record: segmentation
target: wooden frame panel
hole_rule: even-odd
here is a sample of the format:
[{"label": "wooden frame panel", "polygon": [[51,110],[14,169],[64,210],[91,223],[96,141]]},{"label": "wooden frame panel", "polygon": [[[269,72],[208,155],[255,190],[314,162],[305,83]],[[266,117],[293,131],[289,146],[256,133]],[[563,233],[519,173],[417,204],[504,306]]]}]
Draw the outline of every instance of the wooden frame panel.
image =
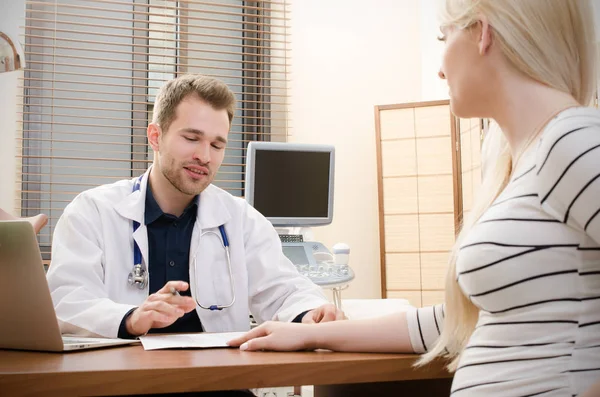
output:
[{"label": "wooden frame panel", "polygon": [[385,182],[385,186],[383,190],[383,204],[388,214],[416,214],[418,211],[419,200],[418,179],[415,175],[414,177],[386,178]]},{"label": "wooden frame panel", "polygon": [[392,177],[415,176],[417,175],[416,141],[413,138],[408,140],[394,141],[385,141],[381,142],[382,163],[382,177]]},{"label": "wooden frame panel", "polygon": [[475,187],[474,180],[480,173],[479,135],[481,131],[481,122],[477,119],[457,119],[451,114],[448,101],[433,101],[381,106],[375,106],[376,137],[379,199],[381,279],[383,297],[406,298],[415,306],[426,305],[443,301],[444,281],[450,252],[460,225],[465,204],[470,208]]},{"label": "wooden frame panel", "polygon": [[389,290],[420,290],[421,284],[421,276],[420,255],[417,251],[413,253],[386,253],[386,264],[388,277],[386,288]]}]

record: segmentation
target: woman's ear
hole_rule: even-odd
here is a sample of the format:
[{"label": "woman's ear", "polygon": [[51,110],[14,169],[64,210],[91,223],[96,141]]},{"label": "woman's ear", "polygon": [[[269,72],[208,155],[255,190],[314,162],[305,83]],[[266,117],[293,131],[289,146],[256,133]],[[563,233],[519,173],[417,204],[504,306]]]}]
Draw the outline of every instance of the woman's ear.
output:
[{"label": "woman's ear", "polygon": [[479,54],[484,56],[488,52],[492,44],[492,30],[486,17],[483,15],[478,23],[480,26],[479,49]]},{"label": "woman's ear", "polygon": [[159,147],[160,129],[157,124],[152,123],[148,125],[147,130],[147,134],[148,142],[153,150],[153,151],[157,152],[159,151]]}]

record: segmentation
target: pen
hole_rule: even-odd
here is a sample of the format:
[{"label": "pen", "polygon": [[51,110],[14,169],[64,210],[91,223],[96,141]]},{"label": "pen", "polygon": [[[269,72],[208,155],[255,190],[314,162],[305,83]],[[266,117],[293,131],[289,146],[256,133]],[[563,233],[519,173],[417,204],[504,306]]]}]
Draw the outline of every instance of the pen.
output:
[{"label": "pen", "polygon": [[180,296],[179,292],[173,287],[170,288],[170,293],[175,296]]}]

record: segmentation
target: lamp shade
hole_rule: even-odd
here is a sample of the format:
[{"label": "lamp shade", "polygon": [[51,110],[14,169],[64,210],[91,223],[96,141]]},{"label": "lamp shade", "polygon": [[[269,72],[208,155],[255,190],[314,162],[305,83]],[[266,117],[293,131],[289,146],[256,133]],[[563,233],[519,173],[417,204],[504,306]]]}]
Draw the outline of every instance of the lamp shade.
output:
[{"label": "lamp shade", "polygon": [[17,53],[17,48],[9,37],[5,33],[0,32],[0,72],[8,72],[21,69],[23,65],[22,66],[21,58],[18,52]]}]

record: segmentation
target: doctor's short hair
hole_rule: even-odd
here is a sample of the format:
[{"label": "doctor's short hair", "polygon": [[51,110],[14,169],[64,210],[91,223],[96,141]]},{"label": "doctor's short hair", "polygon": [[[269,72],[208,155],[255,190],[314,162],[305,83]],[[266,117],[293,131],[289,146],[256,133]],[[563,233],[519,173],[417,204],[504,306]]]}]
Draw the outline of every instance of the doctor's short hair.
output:
[{"label": "doctor's short hair", "polygon": [[190,96],[194,96],[206,102],[215,110],[226,110],[231,125],[235,110],[235,97],[233,93],[226,84],[219,80],[211,77],[195,74],[187,74],[168,81],[160,88],[156,96],[154,104],[152,123],[159,124],[165,133],[176,116],[176,108],[183,100]]}]

